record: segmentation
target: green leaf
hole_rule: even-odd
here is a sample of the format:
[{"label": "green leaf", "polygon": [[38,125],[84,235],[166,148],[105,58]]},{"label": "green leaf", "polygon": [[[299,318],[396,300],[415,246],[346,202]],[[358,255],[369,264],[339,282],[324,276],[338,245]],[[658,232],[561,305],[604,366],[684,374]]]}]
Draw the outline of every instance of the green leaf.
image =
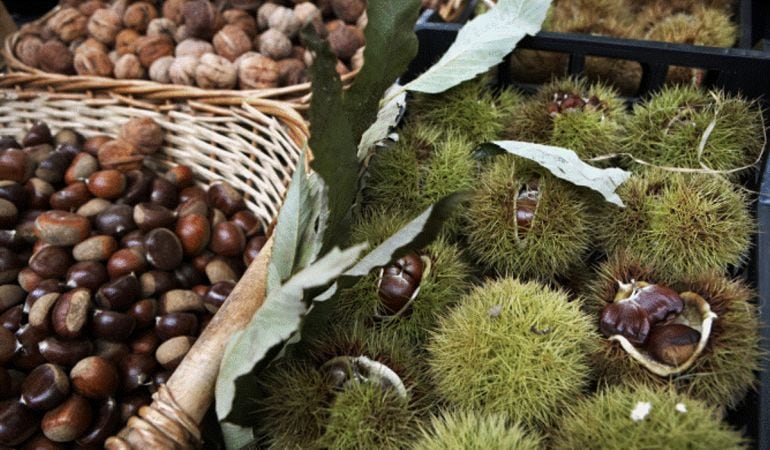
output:
[{"label": "green leaf", "polygon": [[293,176],[274,229],[272,254],[268,269],[267,288],[269,292],[292,275],[297,270],[303,268],[311,261],[316,258],[321,247],[322,227],[325,222],[321,217],[326,213],[325,197],[323,193],[324,186],[322,180],[315,175],[308,177],[305,168],[305,152],[303,152]]},{"label": "green leaf", "polygon": [[304,337],[318,333],[326,329],[328,318],[335,302],[337,293],[340,289],[352,286],[356,281],[376,268],[387,264],[410,250],[423,248],[438,236],[444,223],[456,209],[470,198],[470,193],[456,193],[448,196],[426,209],[418,216],[366,255],[340,277],[331,287],[315,298],[310,311],[303,321],[302,332]]},{"label": "green leaf", "polygon": [[606,200],[619,206],[624,206],[620,197],[615,190],[630,177],[632,173],[616,168],[600,169],[583,162],[574,151],[564,148],[532,143],[516,141],[495,141],[491,143],[507,152],[536,162],[557,177],[579,186],[587,187],[603,195]]},{"label": "green leaf", "polygon": [[526,35],[533,35],[539,31],[550,5],[551,0],[499,0],[494,8],[470,21],[462,27],[455,41],[439,61],[417,78],[405,86],[406,90],[427,93],[440,93],[476,76],[487,71],[501,62],[506,55],[512,52],[518,42]]},{"label": "green leaf", "polygon": [[406,107],[406,93],[399,84],[395,84],[385,92],[385,98],[389,99],[385,105],[378,111],[376,121],[364,132],[358,147],[358,157],[359,161],[364,160],[374,146],[378,143],[386,138],[392,129],[396,126]]},{"label": "green leaf", "polygon": [[[223,421],[235,407],[234,402],[236,398],[236,383],[240,377],[248,376],[254,368],[268,353],[274,347],[281,344],[297,331],[307,308],[303,300],[305,291],[327,285],[336,279],[357,261],[366,247],[366,243],[340,251],[336,247],[314,263],[295,274],[284,284],[273,290],[267,297],[263,305],[254,315],[248,325],[231,339],[227,346],[217,381],[215,394],[217,416]],[[243,435],[239,434],[226,439],[241,439]],[[225,435],[232,428],[222,428]]]},{"label": "green leaf", "polygon": [[309,115],[311,127],[310,147],[314,157],[312,167],[323,179],[328,187],[329,209],[328,229],[325,233],[323,251],[342,244],[348,235],[351,222],[351,210],[356,200],[359,186],[359,173],[358,146],[364,133],[376,119],[380,100],[384,92],[406,68],[416,53],[417,43],[413,28],[419,7],[419,0],[368,0],[367,7],[366,48],[364,52],[365,63],[349,90],[343,94],[340,80],[335,69],[337,61],[328,48],[313,32],[311,27],[304,29],[303,36],[309,49],[315,53],[314,63],[310,69],[312,81],[312,95]]},{"label": "green leaf", "polygon": [[379,109],[379,102],[384,93],[407,68],[412,59],[417,55],[418,41],[413,29],[418,16],[420,5],[420,0],[368,0],[367,5],[367,24],[364,30],[366,45],[364,52],[364,64],[351,87],[345,94],[345,104],[351,123],[353,134],[359,138],[375,120]]}]

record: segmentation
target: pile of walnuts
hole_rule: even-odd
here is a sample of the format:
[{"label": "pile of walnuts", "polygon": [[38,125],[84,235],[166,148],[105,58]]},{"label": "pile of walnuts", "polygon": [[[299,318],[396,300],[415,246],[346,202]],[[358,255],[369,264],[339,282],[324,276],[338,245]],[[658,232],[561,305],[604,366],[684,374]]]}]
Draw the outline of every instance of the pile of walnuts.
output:
[{"label": "pile of walnuts", "polygon": [[14,49],[16,56],[25,64],[48,72],[132,79],[149,79],[157,82],[196,86],[209,89],[258,89],[293,85],[308,81],[307,69],[314,58],[304,47],[299,32],[311,23],[318,34],[327,39],[333,52],[338,57],[337,72],[342,75],[360,67],[363,63],[364,29],[366,22],[366,0],[290,0],[250,1],[166,0],[158,7],[154,1],[115,0],[111,4],[100,0],[63,0],[61,9],[45,22],[25,25]]}]

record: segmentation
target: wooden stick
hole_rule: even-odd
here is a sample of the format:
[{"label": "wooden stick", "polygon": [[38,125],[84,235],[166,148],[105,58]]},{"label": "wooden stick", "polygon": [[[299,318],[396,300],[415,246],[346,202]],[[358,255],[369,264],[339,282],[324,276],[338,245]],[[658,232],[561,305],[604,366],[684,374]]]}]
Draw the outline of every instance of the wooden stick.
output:
[{"label": "wooden stick", "polygon": [[244,328],[264,302],[266,291],[266,278],[273,242],[270,238],[225,302],[172,375],[163,389],[153,396],[153,404],[140,410],[139,417],[133,417],[118,435],[108,439],[105,446],[109,449],[129,449],[146,450],[150,448],[187,448],[200,445],[197,427],[213,401],[215,383],[226,345],[234,333]]}]

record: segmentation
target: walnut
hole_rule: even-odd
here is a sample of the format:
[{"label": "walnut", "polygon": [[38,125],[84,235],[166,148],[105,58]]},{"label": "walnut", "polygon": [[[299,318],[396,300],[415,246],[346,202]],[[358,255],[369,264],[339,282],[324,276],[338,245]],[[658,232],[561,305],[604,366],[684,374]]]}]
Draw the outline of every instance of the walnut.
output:
[{"label": "walnut", "polygon": [[171,81],[169,71],[171,65],[175,59],[173,56],[165,56],[158,59],[150,66],[149,71],[149,76],[151,80],[161,83],[170,83]]},{"label": "walnut", "polygon": [[141,36],[138,32],[132,29],[128,28],[124,29],[117,34],[115,38],[115,49],[119,55],[130,53],[135,53],[136,49],[136,45],[138,40]]},{"label": "walnut", "polygon": [[259,30],[264,30],[268,28],[268,20],[270,16],[280,5],[270,2],[264,4],[258,9],[257,14],[257,23]]},{"label": "walnut", "polygon": [[351,66],[352,70],[358,70],[363,66],[364,62],[364,55],[365,47],[360,47],[356,52],[351,58]]},{"label": "walnut", "polygon": [[19,28],[18,34],[21,36],[33,35],[42,38],[40,39],[48,40],[42,37],[44,32],[47,27],[43,24],[35,22],[30,22],[23,25]]},{"label": "walnut", "polygon": [[301,29],[312,23],[317,34],[322,37],[325,37],[327,32],[320,9],[312,3],[308,2],[304,2],[296,4],[293,11],[295,16],[301,22]]},{"label": "walnut", "polygon": [[69,74],[73,73],[73,54],[62,41],[54,40],[48,40],[40,48],[38,55],[38,67],[44,71],[65,74]]},{"label": "walnut", "polygon": [[347,25],[337,29],[329,34],[328,40],[332,51],[338,58],[345,60],[350,59],[360,47],[364,46],[364,36],[361,30],[354,26]]},{"label": "walnut", "polygon": [[241,89],[256,89],[277,87],[279,79],[279,71],[278,64],[268,57],[258,54],[254,54],[238,61],[238,78]]},{"label": "walnut", "polygon": [[210,39],[214,34],[223,24],[223,20],[213,4],[206,0],[194,0],[184,4],[182,10],[183,11],[184,23],[192,37],[204,39]]},{"label": "walnut", "polygon": [[70,42],[85,36],[87,32],[87,24],[88,18],[73,7],[68,7],[60,10],[48,20],[47,25],[56,36],[61,40],[65,42]]},{"label": "walnut", "polygon": [[156,18],[149,22],[147,29],[146,35],[151,36],[165,36],[172,40],[174,39],[177,29],[176,23],[169,19],[165,18]]},{"label": "walnut", "polygon": [[161,57],[174,55],[174,45],[172,40],[165,36],[144,36],[137,40],[136,49],[136,53],[141,63],[145,68],[149,68],[154,61]]},{"label": "walnut", "polygon": [[361,15],[366,9],[366,2],[363,0],[331,0],[331,4],[335,15],[340,19],[350,24],[354,24]]},{"label": "walnut", "polygon": [[124,172],[141,168],[144,157],[132,144],[122,140],[110,140],[99,147],[97,155],[99,163],[102,169],[115,169]]},{"label": "walnut", "polygon": [[107,5],[103,2],[99,0],[89,0],[79,5],[78,9],[80,13],[88,17],[92,16],[95,12],[101,9],[107,8]]},{"label": "walnut", "polygon": [[77,51],[74,57],[74,67],[78,75],[86,75],[107,77],[111,75],[113,71],[113,65],[106,52],[87,45],[86,47]]},{"label": "walnut", "polygon": [[300,60],[292,58],[288,58],[278,62],[279,80],[279,84],[282,86],[287,86],[304,83],[304,82],[308,81],[307,71],[304,63]]},{"label": "walnut", "polygon": [[223,12],[222,16],[224,21],[228,24],[237,26],[243,30],[250,39],[253,39],[257,34],[257,24],[255,18],[250,15],[245,11],[237,9],[231,9]]},{"label": "walnut", "polygon": [[149,155],[156,152],[162,144],[164,139],[164,134],[162,129],[159,124],[152,119],[144,117],[145,118],[135,118],[131,119],[123,125],[119,136],[120,138],[136,147],[139,152],[145,155]]},{"label": "walnut", "polygon": [[38,56],[44,41],[39,37],[35,35],[30,34],[21,37],[17,42],[14,49],[14,53],[21,62],[31,67],[38,67]]},{"label": "walnut", "polygon": [[109,51],[109,47],[103,43],[93,38],[88,38],[79,45],[74,51],[76,53],[80,51],[84,50],[88,48],[92,48],[105,53],[106,55]]},{"label": "walnut", "polygon": [[259,36],[259,52],[276,60],[279,60],[289,56],[292,51],[292,44],[288,37],[279,31],[274,29],[269,29]]},{"label": "walnut", "polygon": [[193,56],[198,58],[207,53],[214,53],[214,47],[208,42],[199,39],[191,38],[178,43],[175,50],[175,56],[179,57],[184,56]]},{"label": "walnut", "polygon": [[136,55],[130,53],[120,56],[120,57],[115,64],[114,71],[115,78],[122,79],[145,79],[145,70],[139,59]]},{"label": "walnut", "polygon": [[93,13],[87,23],[87,30],[91,37],[105,44],[110,45],[114,43],[117,35],[122,30],[122,22],[120,16],[110,9],[102,8]]},{"label": "walnut", "polygon": [[190,32],[187,26],[183,25],[177,26],[177,30],[174,36],[174,41],[179,43],[185,40],[194,38]]},{"label": "walnut", "polygon": [[145,1],[142,1],[133,3],[127,7],[123,16],[123,23],[127,28],[131,28],[141,33],[146,31],[150,21],[158,17],[158,12],[154,5]]},{"label": "walnut", "polygon": [[189,85],[195,85],[195,70],[198,64],[199,59],[193,56],[182,56],[174,59],[174,60],[169,68],[169,77],[174,84]]},{"label": "walnut", "polygon": [[252,44],[250,39],[246,33],[239,27],[235,25],[226,25],[213,37],[213,45],[217,54],[226,58],[231,61],[233,61],[242,54],[252,49]]},{"label": "walnut", "polygon": [[162,16],[173,21],[178,25],[182,23],[183,17],[182,9],[184,4],[189,0],[167,0],[163,2],[162,12]]},{"label": "walnut", "polygon": [[235,86],[238,78],[236,68],[230,61],[223,57],[213,54],[206,54],[201,57],[195,72],[195,79],[198,86],[207,89],[230,89]]},{"label": "walnut", "polygon": [[277,7],[268,18],[268,24],[269,28],[278,30],[290,39],[294,37],[302,26],[302,24],[299,19],[295,16],[293,10],[285,7]]},{"label": "walnut", "polygon": [[115,0],[110,4],[109,8],[116,12],[121,18],[124,16],[127,9],[129,5],[133,0]]}]

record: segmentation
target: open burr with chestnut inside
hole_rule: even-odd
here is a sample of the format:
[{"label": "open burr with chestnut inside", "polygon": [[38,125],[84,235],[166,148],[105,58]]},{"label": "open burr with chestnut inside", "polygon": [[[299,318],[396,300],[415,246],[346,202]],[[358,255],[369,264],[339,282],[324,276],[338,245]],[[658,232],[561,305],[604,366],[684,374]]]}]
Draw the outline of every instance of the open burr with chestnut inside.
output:
[{"label": "open burr with chestnut inside", "polygon": [[318,35],[326,39],[338,59],[337,71],[341,76],[356,70],[363,64],[364,30],[366,20],[366,0],[323,0],[299,2],[294,0],[246,1],[168,0],[161,2],[116,0],[109,2],[98,0],[70,0],[64,2],[44,20],[23,26],[14,45],[14,55],[25,65],[47,72],[72,75],[151,80],[155,82],[194,86],[206,89],[263,89],[289,86],[308,82],[308,69],[314,58],[304,46],[300,31],[311,24]]}]

